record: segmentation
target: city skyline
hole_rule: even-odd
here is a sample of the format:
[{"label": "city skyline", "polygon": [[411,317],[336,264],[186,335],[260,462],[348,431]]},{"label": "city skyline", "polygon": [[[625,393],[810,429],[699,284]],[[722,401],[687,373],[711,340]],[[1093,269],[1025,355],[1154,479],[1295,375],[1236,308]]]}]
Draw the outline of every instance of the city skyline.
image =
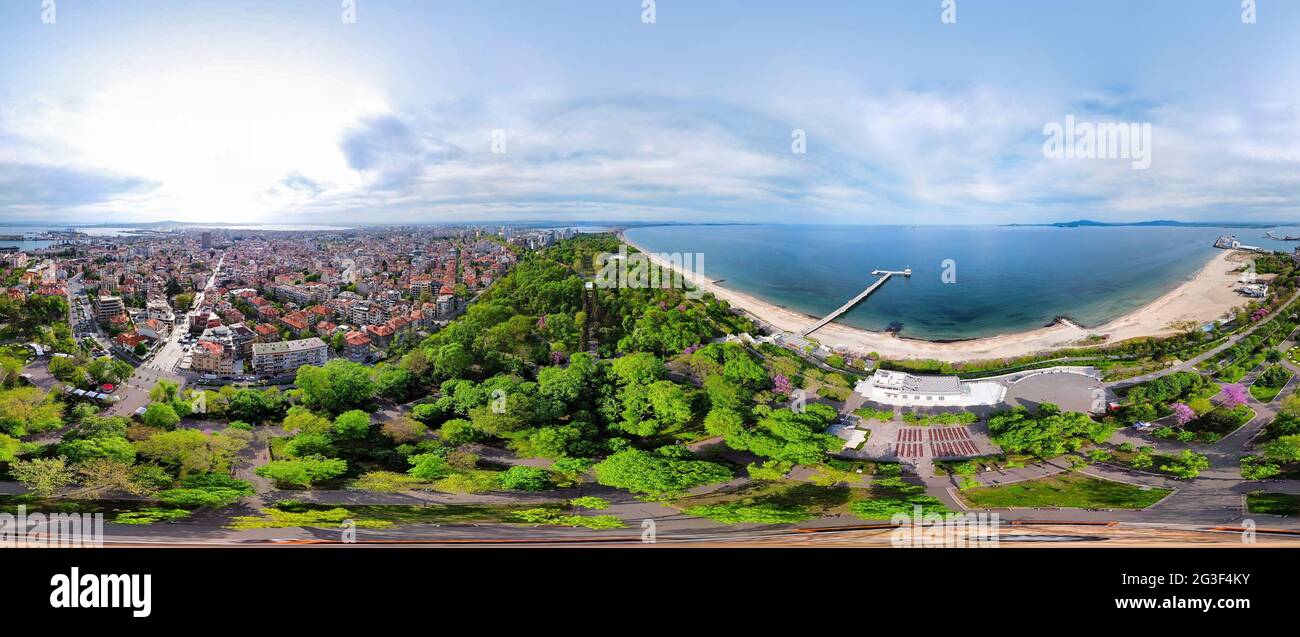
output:
[{"label": "city skyline", "polygon": [[[356,2],[352,24],[345,3],[300,0],[267,7],[250,2],[175,2],[164,12],[138,1],[101,6],[59,1],[49,23],[36,0],[0,7],[0,87],[0,223],[226,222],[240,223],[444,223],[527,221],[610,221],[978,224],[1161,219],[1278,222],[1294,217],[1300,124],[1297,89],[1275,79],[1292,75],[1300,57],[1285,28],[1300,8],[1266,3],[1254,23],[1245,23],[1239,3],[1099,3],[1088,10],[957,1],[949,23],[940,2],[826,3],[814,15],[771,2],[705,5],[657,1],[651,22],[642,2],[517,6],[506,15],[470,3]],[[1072,121],[1150,125],[1150,166],[1140,170],[1124,159],[1049,159],[1044,151],[1045,127]]]}]

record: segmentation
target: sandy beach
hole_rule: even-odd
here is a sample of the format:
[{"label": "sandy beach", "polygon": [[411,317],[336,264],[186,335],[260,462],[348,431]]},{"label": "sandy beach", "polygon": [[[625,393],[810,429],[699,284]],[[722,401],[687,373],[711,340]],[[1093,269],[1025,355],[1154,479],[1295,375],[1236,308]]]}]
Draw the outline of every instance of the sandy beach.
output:
[{"label": "sandy beach", "polygon": [[[831,348],[843,348],[858,354],[876,353],[887,358],[904,359],[932,359],[953,362],[1023,356],[1067,347],[1087,345],[1083,341],[1093,335],[1106,336],[1105,343],[1116,343],[1136,337],[1167,335],[1176,332],[1170,326],[1186,320],[1202,324],[1223,317],[1248,300],[1236,292],[1239,274],[1234,272],[1238,261],[1248,258],[1245,253],[1222,251],[1217,254],[1191,279],[1137,310],[1100,326],[1085,328],[1066,321],[1029,331],[955,342],[936,342],[898,337],[890,333],[869,331],[832,322],[809,336],[813,339]],[[705,277],[684,271],[683,276],[697,286],[779,330],[798,332],[815,322],[816,318],[777,306],[753,296],[730,289]],[[621,236],[624,242],[649,256],[651,260],[662,267],[670,267],[668,263]]]}]

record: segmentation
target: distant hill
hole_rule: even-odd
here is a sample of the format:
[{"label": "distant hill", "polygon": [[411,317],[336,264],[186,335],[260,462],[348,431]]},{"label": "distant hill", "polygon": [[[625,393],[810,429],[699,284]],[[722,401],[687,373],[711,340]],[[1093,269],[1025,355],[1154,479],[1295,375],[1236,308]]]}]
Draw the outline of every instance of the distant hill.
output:
[{"label": "distant hill", "polygon": [[1030,224],[1003,224],[1009,227],[1059,227],[1064,228],[1087,227],[1140,227],[1144,226],[1157,227],[1210,227],[1233,228],[1273,228],[1288,224],[1273,222],[1234,222],[1224,221],[1202,222],[1188,222],[1172,220],[1153,220],[1130,222],[1104,222],[1086,219],[1065,222]]}]

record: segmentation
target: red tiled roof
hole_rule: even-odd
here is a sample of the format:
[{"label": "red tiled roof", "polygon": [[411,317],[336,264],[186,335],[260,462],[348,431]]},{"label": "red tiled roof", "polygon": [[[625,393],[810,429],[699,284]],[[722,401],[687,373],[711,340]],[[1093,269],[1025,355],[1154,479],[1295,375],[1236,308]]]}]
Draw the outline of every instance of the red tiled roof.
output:
[{"label": "red tiled roof", "polygon": [[223,348],[220,344],[213,342],[204,340],[200,340],[196,343],[198,345],[212,355],[220,356],[224,352]]},{"label": "red tiled roof", "polygon": [[134,331],[131,332],[126,332],[117,336],[114,340],[120,344],[129,347],[133,347],[146,339]]},{"label": "red tiled roof", "polygon": [[307,329],[308,323],[300,316],[293,314],[281,318],[280,321],[293,329],[301,331]]}]

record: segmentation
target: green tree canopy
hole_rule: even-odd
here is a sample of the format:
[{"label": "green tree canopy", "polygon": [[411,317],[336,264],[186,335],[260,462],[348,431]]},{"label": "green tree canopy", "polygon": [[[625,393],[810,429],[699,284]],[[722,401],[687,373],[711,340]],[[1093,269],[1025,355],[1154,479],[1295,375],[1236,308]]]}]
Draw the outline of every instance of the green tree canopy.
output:
[{"label": "green tree canopy", "polygon": [[1077,412],[1062,413],[1054,404],[1042,403],[1034,414],[1022,407],[992,415],[989,420],[989,428],[993,441],[1005,451],[1013,453],[1024,453],[1043,458],[1053,457],[1078,449],[1088,442],[1103,442],[1114,432],[1113,426],[1093,421],[1088,415]]},{"label": "green tree canopy", "polygon": [[603,485],[626,489],[632,492],[660,496],[670,495],[701,485],[730,480],[733,474],[725,465],[704,461],[675,459],[636,449],[626,449],[610,456],[594,467],[597,481]]},{"label": "green tree canopy", "polygon": [[372,398],[375,392],[375,385],[368,368],[361,364],[341,359],[329,360],[323,367],[305,366],[298,368],[296,384],[301,390],[304,404],[311,409],[334,415],[350,410],[364,407]]},{"label": "green tree canopy", "polygon": [[180,417],[176,412],[175,408],[169,403],[154,402],[148,405],[141,417],[142,421],[149,426],[167,429],[173,428],[176,424],[180,422]]},{"label": "green tree canopy", "polygon": [[347,464],[345,460],[337,458],[328,458],[321,456],[309,456],[303,458],[273,461],[254,470],[257,475],[275,481],[277,485],[290,487],[305,488],[339,477],[347,471]]},{"label": "green tree canopy", "polygon": [[360,410],[351,410],[341,414],[335,418],[333,425],[334,435],[341,440],[356,440],[365,438],[368,434],[371,426],[371,418],[369,414]]}]

